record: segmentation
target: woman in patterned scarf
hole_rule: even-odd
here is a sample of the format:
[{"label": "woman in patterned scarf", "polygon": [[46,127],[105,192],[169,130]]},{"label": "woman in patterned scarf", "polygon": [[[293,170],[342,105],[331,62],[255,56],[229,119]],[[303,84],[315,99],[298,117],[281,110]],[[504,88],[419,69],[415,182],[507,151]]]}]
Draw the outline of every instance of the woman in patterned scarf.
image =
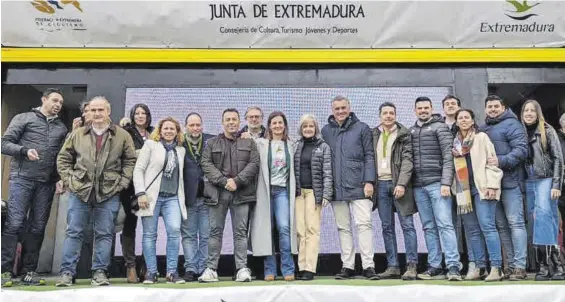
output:
[{"label": "woman in patterned scarf", "polygon": [[[496,156],[493,144],[485,133],[478,132],[474,114],[471,110],[461,109],[455,114],[457,131],[454,140],[453,147],[454,165],[456,170],[453,187],[457,202],[457,214],[462,216],[464,228],[478,267],[486,269],[485,241],[488,252],[491,268],[490,274],[486,277],[485,282],[502,280],[501,265],[502,267],[501,245],[495,221],[496,203],[500,198],[500,185],[503,173],[498,167],[487,165],[487,158]],[[480,276],[471,276],[467,275],[465,280],[473,280],[480,279]]]},{"label": "woman in patterned scarf", "polygon": [[183,279],[179,277],[177,271],[180,240],[180,231],[182,219],[187,219],[187,214],[184,196],[183,174],[185,149],[182,145],[184,139],[180,124],[174,119],[169,117],[160,121],[155,129],[143,146],[138,157],[133,174],[133,180],[139,208],[136,214],[141,217],[143,228],[142,248],[147,268],[144,284],[152,284],[158,282],[158,277],[156,257],[156,242],[159,216],[163,217],[167,235],[166,253],[167,263],[166,283],[185,283]]}]

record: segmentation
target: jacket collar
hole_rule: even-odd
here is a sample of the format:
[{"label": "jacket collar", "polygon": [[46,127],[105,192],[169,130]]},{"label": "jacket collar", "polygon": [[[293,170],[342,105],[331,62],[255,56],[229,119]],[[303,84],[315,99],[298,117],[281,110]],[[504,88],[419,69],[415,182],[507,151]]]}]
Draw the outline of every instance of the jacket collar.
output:
[{"label": "jacket collar", "polygon": [[[409,130],[405,126],[398,122],[396,122],[397,139],[400,138],[405,137],[403,136],[409,135]],[[373,129],[373,134],[378,135],[380,135],[382,132],[380,128],[382,128],[381,127],[380,123],[378,126]]]},{"label": "jacket collar", "polygon": [[[111,123],[109,127],[108,126],[108,131],[112,134],[110,135],[114,135],[116,134],[117,128],[115,124]],[[84,127],[84,135],[86,135],[90,133],[92,129],[92,124],[87,125],[89,126]]]}]

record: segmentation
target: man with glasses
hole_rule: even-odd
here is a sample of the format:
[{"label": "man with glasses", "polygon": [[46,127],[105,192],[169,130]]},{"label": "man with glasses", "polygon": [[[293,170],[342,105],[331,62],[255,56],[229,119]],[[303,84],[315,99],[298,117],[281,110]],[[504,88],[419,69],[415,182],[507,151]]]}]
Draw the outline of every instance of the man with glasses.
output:
[{"label": "man with glasses", "polygon": [[262,125],[263,113],[260,107],[254,106],[248,108],[245,114],[245,118],[248,124],[239,131],[239,135],[243,138],[263,138],[265,134],[265,127]]}]

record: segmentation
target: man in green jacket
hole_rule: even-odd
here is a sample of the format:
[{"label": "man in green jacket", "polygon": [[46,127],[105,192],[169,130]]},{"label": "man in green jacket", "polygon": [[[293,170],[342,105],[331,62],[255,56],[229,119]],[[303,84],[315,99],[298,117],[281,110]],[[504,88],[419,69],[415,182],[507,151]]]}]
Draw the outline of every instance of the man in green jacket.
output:
[{"label": "man in green jacket", "polygon": [[70,286],[74,277],[82,246],[83,234],[91,217],[94,225],[94,255],[92,268],[93,272],[92,285],[110,285],[106,273],[110,260],[114,226],[114,222],[120,208],[119,192],[127,188],[131,180],[136,159],[136,154],[131,136],[124,130],[111,123],[110,117],[111,107],[109,101],[103,97],[94,97],[89,104],[92,123],[85,127],[81,127],[72,132],[65,142],[57,158],[57,168],[65,187],[70,192],[67,219],[66,239],[64,243],[60,277],[55,286]]}]

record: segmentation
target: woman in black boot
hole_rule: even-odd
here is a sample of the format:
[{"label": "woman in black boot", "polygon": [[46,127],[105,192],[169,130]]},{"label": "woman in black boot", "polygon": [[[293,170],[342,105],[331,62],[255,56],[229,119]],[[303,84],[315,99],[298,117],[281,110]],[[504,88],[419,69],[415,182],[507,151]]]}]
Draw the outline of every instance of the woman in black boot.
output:
[{"label": "woman in black boot", "polygon": [[529,155],[524,166],[527,172],[526,189],[526,195],[528,218],[528,227],[531,231],[532,243],[536,249],[536,259],[540,267],[540,272],[536,275],[535,279],[540,281],[553,279],[554,274],[556,278],[563,278],[563,273],[559,274],[557,270],[560,264],[552,254],[558,245],[559,223],[557,203],[560,197],[563,180],[563,156],[558,136],[554,128],[546,123],[539,103],[534,100],[527,100],[522,107],[521,119],[527,131],[529,146]]}]

